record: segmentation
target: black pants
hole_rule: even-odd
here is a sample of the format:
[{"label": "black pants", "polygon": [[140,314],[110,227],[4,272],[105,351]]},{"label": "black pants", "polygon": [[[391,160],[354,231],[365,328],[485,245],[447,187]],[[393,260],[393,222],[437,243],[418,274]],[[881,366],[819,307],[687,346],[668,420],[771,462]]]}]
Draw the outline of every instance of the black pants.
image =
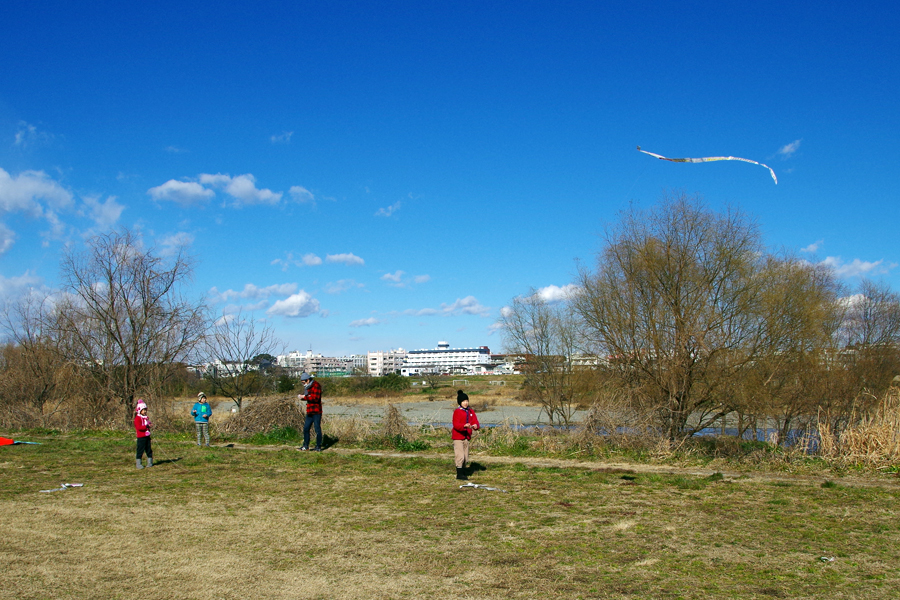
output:
[{"label": "black pants", "polygon": [[304,437],[304,447],[309,447],[310,435],[310,427],[314,425],[316,433],[316,448],[322,448],[321,413],[314,413],[312,414],[307,414],[305,419],[303,435]]},{"label": "black pants", "polygon": [[153,454],[152,451],[151,441],[151,437],[147,437],[137,438],[136,453],[136,459],[139,461],[146,452],[147,457],[152,459]]}]

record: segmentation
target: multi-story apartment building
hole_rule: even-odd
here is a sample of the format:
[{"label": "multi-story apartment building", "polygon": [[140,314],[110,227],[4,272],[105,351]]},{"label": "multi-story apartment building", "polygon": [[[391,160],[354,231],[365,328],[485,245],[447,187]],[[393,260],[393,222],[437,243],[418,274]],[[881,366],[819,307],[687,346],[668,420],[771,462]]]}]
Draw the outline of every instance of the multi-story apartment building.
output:
[{"label": "multi-story apartment building", "polygon": [[488,371],[492,369],[491,352],[487,346],[482,346],[475,348],[451,348],[447,341],[439,341],[437,348],[412,350],[407,353],[406,362],[403,366],[402,374],[414,376],[425,373],[471,373]]},{"label": "multi-story apartment building", "polygon": [[399,349],[387,351],[368,352],[367,358],[368,360],[367,366],[369,375],[377,377],[400,371],[407,357],[407,352],[401,348]]},{"label": "multi-story apartment building", "polygon": [[367,368],[367,355],[354,355],[338,357],[327,357],[320,354],[315,354],[310,350],[303,354],[298,351],[292,351],[286,355],[279,356],[276,360],[277,364],[296,376],[305,371],[321,376],[346,376]]}]

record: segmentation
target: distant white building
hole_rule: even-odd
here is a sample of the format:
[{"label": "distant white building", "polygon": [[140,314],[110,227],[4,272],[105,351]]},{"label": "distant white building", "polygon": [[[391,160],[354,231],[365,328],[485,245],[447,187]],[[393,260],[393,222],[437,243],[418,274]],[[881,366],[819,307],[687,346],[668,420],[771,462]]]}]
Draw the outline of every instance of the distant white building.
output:
[{"label": "distant white building", "polygon": [[354,355],[338,357],[327,357],[320,354],[315,354],[310,350],[303,354],[298,351],[292,351],[286,355],[277,356],[276,363],[296,376],[304,371],[321,376],[346,376],[367,367],[367,355]]},{"label": "distant white building", "polygon": [[306,356],[298,351],[294,350],[285,355],[279,355],[276,359],[276,363],[283,368],[290,369],[303,368]]},{"label": "distant white building", "polygon": [[412,350],[407,353],[406,362],[401,371],[403,375],[412,376],[428,373],[482,373],[492,370],[493,366],[490,349],[486,346],[482,346],[475,348],[451,348],[448,342],[439,340],[437,348]]},{"label": "distant white building", "polygon": [[367,356],[368,364],[368,374],[374,377],[379,377],[391,373],[400,372],[401,369],[407,357],[407,352],[401,348],[387,351],[368,352]]}]

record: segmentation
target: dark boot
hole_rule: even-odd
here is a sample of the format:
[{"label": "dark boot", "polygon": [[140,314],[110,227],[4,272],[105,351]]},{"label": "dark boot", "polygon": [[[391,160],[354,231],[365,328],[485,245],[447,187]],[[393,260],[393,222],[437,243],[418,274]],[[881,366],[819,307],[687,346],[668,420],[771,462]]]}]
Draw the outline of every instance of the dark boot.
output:
[{"label": "dark boot", "polygon": [[468,479],[466,475],[465,468],[461,468],[457,467],[456,470],[456,479],[459,480],[466,480]]}]

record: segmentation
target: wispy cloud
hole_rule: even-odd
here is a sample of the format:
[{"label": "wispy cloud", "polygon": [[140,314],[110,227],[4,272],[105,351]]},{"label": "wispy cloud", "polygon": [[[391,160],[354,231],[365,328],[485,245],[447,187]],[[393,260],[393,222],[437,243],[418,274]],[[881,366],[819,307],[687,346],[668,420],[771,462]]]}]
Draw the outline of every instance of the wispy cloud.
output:
[{"label": "wispy cloud", "polygon": [[387,273],[381,276],[382,280],[390,282],[394,284],[400,284],[405,271],[398,270],[394,273]]},{"label": "wispy cloud", "polygon": [[397,202],[385,208],[380,208],[376,211],[375,216],[389,217],[395,212],[399,210],[401,206],[401,202],[397,200]]},{"label": "wispy cloud", "polygon": [[23,275],[7,278],[0,274],[0,301],[5,300],[10,300],[24,296],[34,290],[46,291],[46,287],[41,278],[26,271]]},{"label": "wispy cloud", "polygon": [[45,146],[50,144],[56,139],[54,135],[44,131],[39,130],[37,126],[28,123],[24,121],[19,121],[17,125],[17,130],[14,139],[14,146],[24,149],[39,146]]},{"label": "wispy cloud", "polygon": [[335,282],[327,283],[324,287],[324,292],[331,294],[339,294],[352,289],[361,288],[365,288],[364,284],[359,283],[352,279],[342,279]]},{"label": "wispy cloud", "polygon": [[821,248],[825,241],[821,239],[805,247],[800,249],[800,252],[803,253],[813,254],[817,252]]},{"label": "wispy cloud", "polygon": [[363,319],[355,320],[349,323],[349,327],[353,327],[355,328],[362,327],[366,327],[380,324],[383,320],[373,317]]},{"label": "wispy cloud", "polygon": [[325,261],[329,263],[341,263],[349,266],[360,265],[364,265],[365,263],[363,259],[351,253],[341,253],[343,254],[326,255]]},{"label": "wispy cloud", "polygon": [[287,131],[280,134],[270,136],[271,143],[276,144],[285,144],[290,143],[294,131]]},{"label": "wispy cloud", "polygon": [[290,318],[305,318],[320,311],[320,306],[319,301],[308,294],[307,292],[300,290],[300,291],[283,300],[276,301],[265,313],[270,316],[282,316]]},{"label": "wispy cloud", "polygon": [[874,261],[863,261],[859,259],[855,259],[849,262],[845,262],[839,257],[827,257],[821,263],[833,269],[836,275],[840,277],[860,277],[886,274],[898,266],[897,263],[888,263],[883,260]]},{"label": "wispy cloud", "polygon": [[126,206],[118,204],[116,196],[109,196],[106,200],[101,202],[99,197],[91,196],[82,197],[82,199],[87,210],[87,214],[95,223],[98,228],[104,230],[108,229],[114,225],[119,219]]},{"label": "wispy cloud", "polygon": [[284,259],[275,259],[271,261],[271,265],[281,266],[282,271],[286,271],[290,266],[304,267],[305,266],[317,266],[322,264],[323,262],[321,258],[313,253],[307,253],[298,258],[295,258],[294,254],[289,252],[286,255]]},{"label": "wispy cloud", "polygon": [[165,147],[165,151],[169,153],[176,154],[188,153],[188,150],[178,147],[172,145]]},{"label": "wispy cloud", "polygon": [[172,256],[176,254],[181,250],[193,244],[194,240],[194,236],[185,232],[179,232],[164,237],[160,240],[161,254],[165,256]]},{"label": "wispy cloud", "polygon": [[466,315],[487,316],[490,311],[489,307],[482,306],[473,295],[458,299],[451,304],[442,303],[440,308],[409,309],[403,312],[403,314],[413,316],[455,316]]},{"label": "wispy cloud", "polygon": [[309,190],[302,186],[296,185],[289,188],[289,194],[294,201],[300,203],[315,203],[315,197]]},{"label": "wispy cloud", "polygon": [[7,252],[14,244],[16,240],[17,234],[0,221],[0,256]]},{"label": "wispy cloud", "polygon": [[795,154],[799,148],[802,140],[798,139],[786,145],[777,150],[779,155],[784,158],[788,158]]},{"label": "wispy cloud", "polygon": [[402,288],[409,287],[411,283],[418,284],[422,284],[427,282],[431,279],[429,275],[419,275],[411,278],[405,277],[406,273],[402,270],[398,270],[393,273],[387,273],[381,276],[380,280],[387,282],[389,286]]}]

